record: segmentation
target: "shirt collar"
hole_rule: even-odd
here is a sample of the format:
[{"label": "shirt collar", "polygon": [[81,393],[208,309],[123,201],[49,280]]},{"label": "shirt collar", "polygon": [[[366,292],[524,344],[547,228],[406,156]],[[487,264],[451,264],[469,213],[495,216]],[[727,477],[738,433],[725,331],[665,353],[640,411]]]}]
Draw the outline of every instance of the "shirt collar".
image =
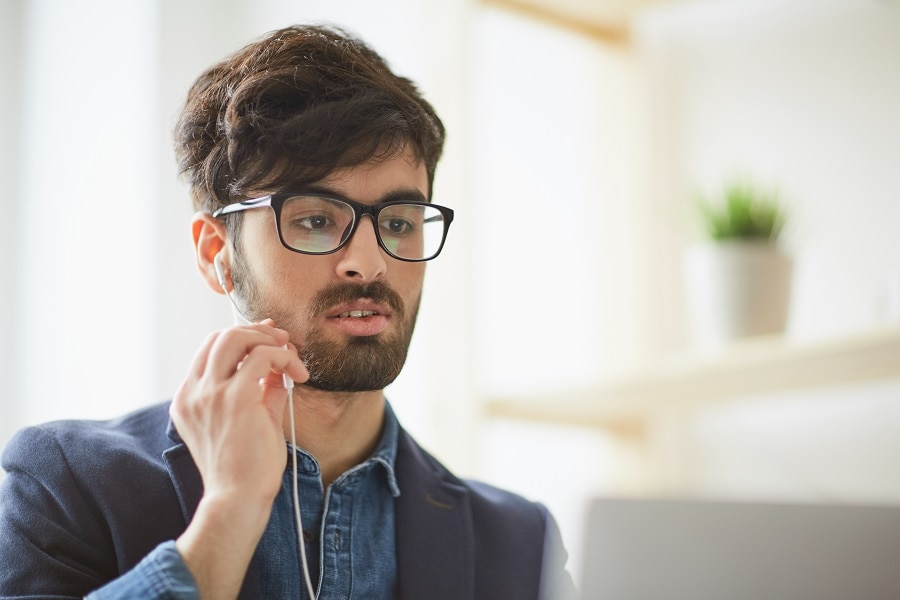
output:
[{"label": "shirt collar", "polygon": [[[384,468],[388,488],[392,496],[396,498],[400,493],[395,471],[395,464],[400,428],[399,422],[389,404],[386,400],[381,436],[377,446],[370,457],[347,471],[336,479],[334,483],[338,483],[351,474],[380,465]],[[309,473],[318,473],[320,468],[316,459],[303,448],[292,446],[290,440],[286,440],[289,454],[294,448],[302,470]]]},{"label": "shirt collar", "polygon": [[381,439],[373,454],[369,460],[380,464],[384,467],[389,488],[393,497],[398,497],[400,493],[395,471],[395,464],[399,434],[399,423],[388,401],[385,402],[384,420]]}]

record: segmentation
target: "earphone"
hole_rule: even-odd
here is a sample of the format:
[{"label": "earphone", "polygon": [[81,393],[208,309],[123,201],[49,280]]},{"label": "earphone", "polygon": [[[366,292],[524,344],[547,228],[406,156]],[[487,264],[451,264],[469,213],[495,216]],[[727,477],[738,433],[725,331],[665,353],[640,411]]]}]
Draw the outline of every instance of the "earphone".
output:
[{"label": "earphone", "polygon": [[[219,285],[226,296],[228,298],[237,314],[245,324],[251,324],[251,321],[241,310],[233,296],[233,290],[229,292],[225,274],[226,270],[223,264],[222,252],[220,251],[214,258],[213,262]],[[293,388],[293,381],[286,375],[284,375],[285,388]]]},{"label": "earphone", "polygon": [[[297,448],[293,398],[294,381],[285,373],[283,377],[284,386],[288,394],[288,411],[291,430],[292,484],[295,518],[297,525],[298,544],[300,549],[303,574],[309,597],[313,600],[317,598],[312,584],[303,536],[303,530],[298,487],[298,472],[296,452]],[[213,262],[218,281],[224,293],[230,301],[238,316],[247,324],[251,324],[250,320],[244,315],[233,296],[233,290],[229,291],[226,280],[221,250],[215,256]]]},{"label": "earphone", "polygon": [[220,251],[215,255],[213,263],[214,263],[214,268],[217,275],[218,281],[224,293],[230,297],[226,282],[224,265],[222,263],[222,252]]}]

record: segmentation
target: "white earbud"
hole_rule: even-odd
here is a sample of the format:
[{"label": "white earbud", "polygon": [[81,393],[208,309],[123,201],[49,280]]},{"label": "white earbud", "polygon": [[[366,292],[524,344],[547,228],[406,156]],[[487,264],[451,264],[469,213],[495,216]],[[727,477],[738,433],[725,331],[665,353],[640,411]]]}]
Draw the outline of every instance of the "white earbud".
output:
[{"label": "white earbud", "polygon": [[218,281],[223,291],[235,310],[239,318],[247,324],[252,322],[246,317],[238,305],[232,293],[227,286],[225,274],[225,269],[221,250],[214,258],[214,265]]},{"label": "white earbud", "polygon": [[214,258],[214,266],[218,279],[218,281],[223,291],[227,296],[228,290],[226,283],[224,266],[222,263],[222,252],[220,251]]}]

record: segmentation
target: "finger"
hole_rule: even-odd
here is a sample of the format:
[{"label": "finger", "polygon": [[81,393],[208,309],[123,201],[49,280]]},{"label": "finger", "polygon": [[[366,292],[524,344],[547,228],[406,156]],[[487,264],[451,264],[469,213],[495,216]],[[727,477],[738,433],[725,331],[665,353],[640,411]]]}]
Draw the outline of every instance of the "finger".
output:
[{"label": "finger", "polygon": [[288,332],[259,324],[232,328],[221,332],[214,341],[208,353],[206,364],[206,373],[215,378],[224,379],[230,377],[237,371],[238,367],[253,350],[259,346],[276,347],[281,347],[287,342]]},{"label": "finger", "polygon": [[[289,349],[282,346],[258,345],[250,350],[233,376],[235,383],[242,386],[258,385],[259,381],[265,379],[274,374],[279,375],[285,373],[292,377],[296,375],[302,378],[307,377],[306,370],[296,353]],[[279,387],[285,387],[281,381]]]},{"label": "finger", "polygon": [[[223,335],[230,331],[247,330],[255,331],[272,336],[273,342],[277,343],[281,342],[281,338],[287,337],[287,333],[282,330],[275,328],[271,319],[267,319],[259,324],[244,325],[224,330],[215,331],[209,334],[195,354],[191,366],[191,370],[201,375],[205,372],[205,368],[213,351],[214,347]],[[233,335],[229,333],[229,338]]]},{"label": "finger", "polygon": [[195,353],[188,371],[189,378],[199,379],[204,374],[212,347],[221,332],[217,331],[208,335]]},{"label": "finger", "polygon": [[[284,378],[288,376],[292,382],[299,383],[305,383],[309,378],[309,373],[303,362],[300,359],[296,346],[290,343],[280,347],[287,352],[288,362],[283,368],[279,368],[273,365],[270,372],[263,377],[269,387],[283,389],[286,387]],[[242,369],[247,362],[246,356],[240,367]],[[248,370],[247,375],[252,376],[256,374]],[[260,369],[265,364],[265,360],[260,365]]]}]

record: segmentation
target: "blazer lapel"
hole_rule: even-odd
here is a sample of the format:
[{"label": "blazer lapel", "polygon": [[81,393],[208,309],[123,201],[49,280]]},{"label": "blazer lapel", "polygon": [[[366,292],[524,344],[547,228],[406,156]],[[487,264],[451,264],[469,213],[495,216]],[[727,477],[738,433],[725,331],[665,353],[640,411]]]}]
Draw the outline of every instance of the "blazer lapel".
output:
[{"label": "blazer lapel", "polygon": [[[203,494],[203,488],[202,479],[188,449],[179,436],[171,420],[167,429],[168,437],[176,443],[162,454],[179,500],[186,525],[190,523],[195,513]],[[245,576],[239,597],[242,600],[254,600],[259,598],[258,574],[255,557],[251,562]]]},{"label": "blazer lapel", "polygon": [[164,451],[163,457],[180,503],[186,525],[190,523],[203,494],[203,488],[201,476],[192,458],[188,449],[179,436],[171,420],[167,429],[167,435],[176,444]]},{"label": "blazer lapel", "polygon": [[474,597],[474,559],[472,515],[468,491],[448,475],[437,470],[406,432],[401,430],[396,464],[398,483],[401,493],[396,502],[396,540],[399,588],[401,600],[417,600],[425,597],[431,600],[466,600]]}]

